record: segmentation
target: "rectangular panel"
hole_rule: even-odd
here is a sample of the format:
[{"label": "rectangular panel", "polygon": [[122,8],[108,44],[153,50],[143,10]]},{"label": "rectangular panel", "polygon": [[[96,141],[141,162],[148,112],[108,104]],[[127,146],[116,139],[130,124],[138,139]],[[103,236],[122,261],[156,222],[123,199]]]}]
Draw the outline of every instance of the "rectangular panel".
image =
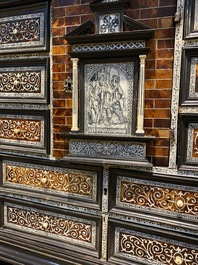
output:
[{"label": "rectangular panel", "polygon": [[31,234],[36,235],[48,238],[56,241],[57,245],[57,240],[61,240],[66,242],[66,243],[78,246],[82,248],[87,248],[91,250],[96,251],[97,247],[96,239],[98,231],[98,221],[94,218],[90,219],[85,216],[81,217],[74,216],[73,214],[67,214],[67,215],[55,212],[46,211],[42,209],[38,209],[33,207],[29,207],[17,204],[5,202],[4,205],[4,227],[10,228],[12,229]]},{"label": "rectangular panel", "polygon": [[49,15],[48,2],[43,2],[45,3],[36,4],[29,7],[25,6],[21,6],[20,9],[18,8],[7,9],[6,12],[2,10],[0,14],[0,53],[9,52],[17,52],[15,51],[23,52],[26,50],[44,50],[48,49],[47,44],[47,40],[49,25]]},{"label": "rectangular panel", "polygon": [[116,223],[111,225],[112,229],[111,234],[112,235],[109,244],[113,244],[113,247],[111,247],[111,259],[115,261],[116,264],[122,264],[122,261],[125,260],[126,264],[133,264],[130,262],[140,262],[141,264],[164,265],[174,265],[178,264],[183,265],[193,265],[198,264],[198,241],[192,239],[184,238],[180,238],[178,234],[160,233],[160,231],[152,231],[145,227],[139,227],[131,225],[131,226],[125,227],[122,225]]},{"label": "rectangular panel", "polygon": [[193,50],[184,50],[183,54],[182,69],[181,82],[182,86],[181,93],[180,101],[182,106],[187,106],[191,105],[198,106],[198,54],[196,50],[192,49]]},{"label": "rectangular panel", "polygon": [[69,147],[70,155],[85,156],[104,158],[108,158],[123,159],[132,160],[137,159],[140,161],[146,160],[146,144],[144,143],[128,142],[109,141],[89,140],[76,140],[71,139],[69,143]]},{"label": "rectangular panel", "polygon": [[89,134],[128,135],[132,134],[132,126],[134,103],[133,99],[134,91],[134,70],[135,72],[134,62],[121,62],[114,60],[114,63],[105,63],[107,62],[100,63],[84,64],[84,132]]},{"label": "rectangular panel", "polygon": [[111,212],[113,212],[117,209],[124,210],[128,212],[133,211],[140,211],[145,214],[145,213],[154,214],[165,216],[170,216],[173,218],[179,218],[183,220],[189,220],[197,222],[198,218],[198,188],[196,188],[196,184],[190,184],[190,180],[188,185],[183,184],[181,179],[179,183],[173,181],[169,184],[167,176],[167,182],[159,176],[155,176],[155,179],[146,175],[136,172],[132,172],[128,173],[120,171],[116,171],[115,173],[112,173],[111,182],[115,182],[114,187],[113,200],[110,202],[111,206]]},{"label": "rectangular panel", "polygon": [[90,203],[99,204],[98,197],[100,193],[98,182],[99,175],[99,171],[95,169],[88,171],[75,168],[64,168],[32,164],[13,161],[9,161],[5,160],[3,163],[3,186],[13,188],[32,190],[39,192],[46,193],[53,195],[63,196],[69,198],[73,200],[77,200],[79,205],[84,201]]},{"label": "rectangular panel", "polygon": [[195,114],[180,114],[180,122],[179,153],[179,167],[187,169],[193,166],[193,171],[197,171],[198,161],[198,116]]},{"label": "rectangular panel", "polygon": [[15,102],[20,103],[18,102],[26,103],[24,102],[33,103],[46,103],[48,99],[47,96],[49,88],[48,80],[49,78],[48,73],[49,65],[48,60],[44,58],[35,60],[31,60],[26,58],[27,59],[21,59],[17,61],[13,60],[14,61],[2,61],[0,68],[0,101],[5,102]]},{"label": "rectangular panel", "polygon": [[32,111],[28,110],[28,115],[23,111],[17,111],[13,110],[13,114],[9,114],[7,110],[2,110],[0,116],[0,149],[4,144],[4,151],[14,151],[14,149],[19,150],[18,146],[22,151],[35,152],[36,149],[38,153],[46,153],[49,151],[47,135],[48,133],[48,111]]}]

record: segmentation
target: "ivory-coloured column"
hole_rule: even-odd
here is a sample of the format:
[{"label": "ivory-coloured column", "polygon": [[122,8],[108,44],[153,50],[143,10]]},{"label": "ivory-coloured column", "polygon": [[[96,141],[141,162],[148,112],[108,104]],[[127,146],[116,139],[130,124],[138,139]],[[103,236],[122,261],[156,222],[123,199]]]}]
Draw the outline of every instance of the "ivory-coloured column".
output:
[{"label": "ivory-coloured column", "polygon": [[72,126],[71,131],[77,131],[79,130],[78,125],[78,63],[79,59],[77,58],[72,58],[73,68],[73,83],[72,100]]},{"label": "ivory-coloured column", "polygon": [[144,128],[143,130],[144,122],[144,99],[145,97],[144,93],[145,81],[145,63],[146,55],[139,55],[140,61],[140,68],[139,81],[138,98],[138,104],[137,121],[137,128],[136,133],[139,134],[144,134]]}]

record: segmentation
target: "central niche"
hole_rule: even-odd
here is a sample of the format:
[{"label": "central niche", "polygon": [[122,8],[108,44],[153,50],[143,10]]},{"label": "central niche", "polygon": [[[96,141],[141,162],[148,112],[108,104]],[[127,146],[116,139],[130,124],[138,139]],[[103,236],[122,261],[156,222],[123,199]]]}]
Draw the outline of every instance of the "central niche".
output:
[{"label": "central niche", "polygon": [[128,135],[132,133],[132,126],[131,128],[132,121],[133,107],[132,100],[133,102],[134,79],[134,62],[119,62],[115,63],[107,63],[85,64],[84,67],[84,98],[85,104],[84,117],[85,133],[92,134],[124,135]]}]

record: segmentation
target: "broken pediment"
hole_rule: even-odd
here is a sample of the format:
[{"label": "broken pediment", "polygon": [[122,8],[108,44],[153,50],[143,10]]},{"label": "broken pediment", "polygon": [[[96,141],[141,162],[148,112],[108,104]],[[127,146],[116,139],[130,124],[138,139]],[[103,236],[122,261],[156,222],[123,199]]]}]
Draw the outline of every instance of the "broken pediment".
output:
[{"label": "broken pediment", "polygon": [[90,43],[115,41],[132,40],[145,40],[150,38],[153,34],[154,30],[148,26],[135,20],[132,18],[124,15],[124,7],[130,2],[127,0],[121,0],[123,1],[115,0],[96,0],[91,3],[90,6],[95,12],[95,20],[89,20],[77,27],[66,35],[65,38],[68,42],[70,44]]}]

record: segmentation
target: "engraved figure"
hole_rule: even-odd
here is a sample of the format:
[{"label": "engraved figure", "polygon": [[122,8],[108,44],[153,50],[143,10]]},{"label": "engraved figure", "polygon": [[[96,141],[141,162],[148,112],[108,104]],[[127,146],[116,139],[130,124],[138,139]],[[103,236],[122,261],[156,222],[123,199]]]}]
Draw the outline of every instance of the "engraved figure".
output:
[{"label": "engraved figure", "polygon": [[[121,88],[120,81],[120,77],[117,75],[113,75],[111,82],[112,90],[112,106],[111,104],[112,112],[112,117],[113,123],[124,123],[125,121],[124,115],[123,112],[123,89]],[[117,122],[116,120],[117,117]]]}]

